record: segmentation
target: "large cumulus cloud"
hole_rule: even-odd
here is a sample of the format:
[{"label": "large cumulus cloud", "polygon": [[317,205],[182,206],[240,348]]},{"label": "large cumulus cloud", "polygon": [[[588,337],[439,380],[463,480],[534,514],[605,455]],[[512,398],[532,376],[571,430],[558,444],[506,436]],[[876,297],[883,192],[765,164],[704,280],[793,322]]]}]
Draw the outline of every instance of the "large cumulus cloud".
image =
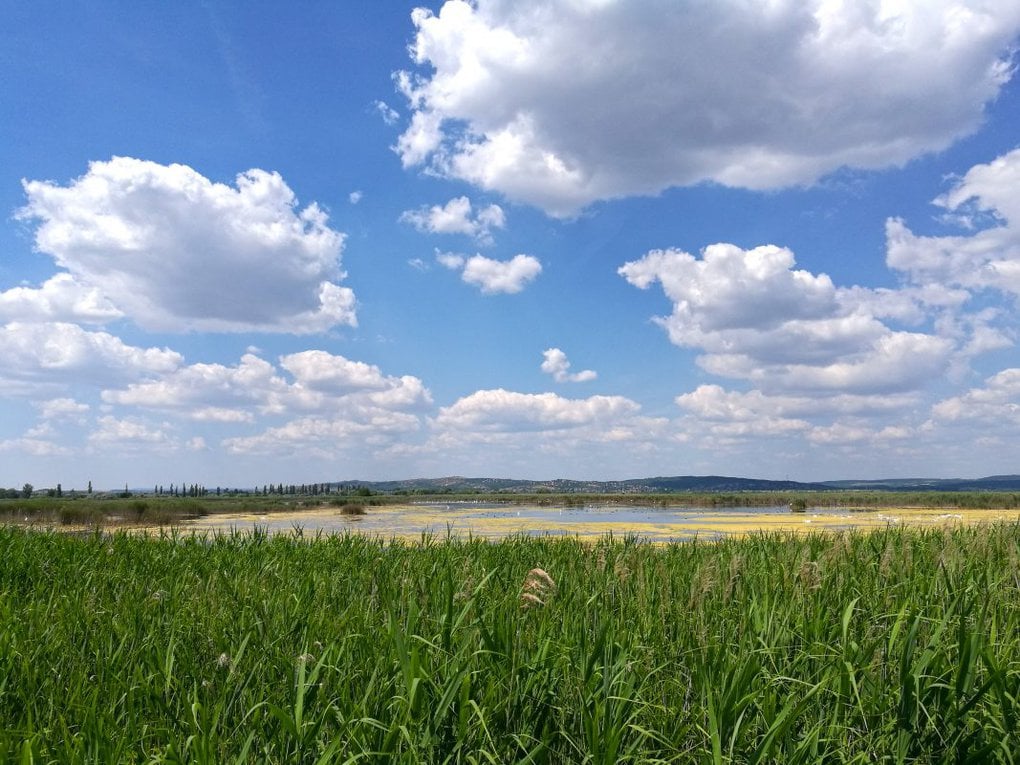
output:
[{"label": "large cumulus cloud", "polygon": [[[49,181],[24,181],[28,203],[17,213],[22,219],[39,222],[34,236],[37,249],[52,256],[82,289],[102,295],[92,298],[93,311],[122,312],[145,329],[169,331],[254,331],[310,333],[356,323],[354,292],[337,284],[344,277],[340,260],[344,235],[330,228],[325,212],[314,203],[299,209],[295,195],[279,174],[256,169],[237,175],[235,187],[211,181],[184,164],[165,165],[119,156],[107,162],[92,162],[87,173],[64,186]],[[28,296],[7,295],[5,300],[25,300]]]},{"label": "large cumulus cloud", "polygon": [[1011,48],[1020,29],[1020,6],[1011,0],[992,0],[979,4],[950,0],[869,3],[728,1],[703,3],[531,0],[519,2],[447,0],[437,14],[420,8],[411,15],[417,31],[411,50],[418,72],[399,72],[397,80],[411,107],[411,120],[395,146],[405,166],[420,166],[541,207],[553,215],[570,215],[593,201],[707,181],[758,190],[809,182],[843,166],[877,168],[902,163],[922,153],[941,149],[978,127],[985,106],[1012,75]]},{"label": "large cumulus cloud", "polygon": [[893,329],[877,317],[884,313],[910,315],[905,296],[854,289],[837,289],[826,274],[815,275],[796,268],[792,251],[771,245],[745,250],[729,243],[706,246],[700,258],[679,250],[653,251],[619,269],[621,275],[640,289],[659,281],[673,308],[671,315],[658,319],[675,345],[702,350],[697,363],[712,374],[750,381],[771,393],[803,392],[868,394],[912,390],[946,369],[955,346],[949,339],[931,334]]}]

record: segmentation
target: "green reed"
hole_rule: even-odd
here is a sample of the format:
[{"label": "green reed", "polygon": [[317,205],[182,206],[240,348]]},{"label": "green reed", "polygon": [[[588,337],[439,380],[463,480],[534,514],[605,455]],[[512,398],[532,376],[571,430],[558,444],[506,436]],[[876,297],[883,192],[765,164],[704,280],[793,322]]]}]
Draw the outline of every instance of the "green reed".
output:
[{"label": "green reed", "polygon": [[496,543],[425,538],[415,545],[349,536],[298,538],[262,534],[146,539],[124,535],[75,537],[2,528],[0,537],[0,762],[333,763],[361,762],[710,763],[1014,762],[1020,749],[1020,527],[1001,525],[934,531],[902,530],[802,537],[766,534],[708,544],[693,542],[657,547],[629,538],[607,538],[593,545],[567,539],[519,537]]}]

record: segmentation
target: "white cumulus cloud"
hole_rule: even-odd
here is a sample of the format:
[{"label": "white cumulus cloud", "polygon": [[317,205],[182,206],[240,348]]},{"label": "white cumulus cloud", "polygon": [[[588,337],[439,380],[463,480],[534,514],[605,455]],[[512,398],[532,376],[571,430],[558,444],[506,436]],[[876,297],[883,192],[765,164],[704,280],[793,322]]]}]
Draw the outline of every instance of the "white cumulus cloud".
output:
[{"label": "white cumulus cloud", "polygon": [[642,415],[639,404],[623,396],[596,396],[574,399],[551,393],[525,393],[500,389],[476,391],[439,410],[437,415],[429,419],[429,438],[421,445],[403,450],[406,454],[427,465],[437,455],[442,455],[443,462],[458,465],[461,471],[510,474],[521,471],[545,473],[545,460],[566,472],[591,470],[593,465],[612,465],[615,471],[633,471],[637,474],[647,468],[648,460],[682,440],[672,433],[667,419]]},{"label": "white cumulus cloud", "polygon": [[[170,374],[102,392],[105,404],[209,423],[229,424],[256,423],[261,431],[255,434],[223,438],[221,445],[232,454],[285,454],[307,453],[324,459],[365,448],[371,451],[392,447],[398,438],[421,428],[421,412],[432,404],[431,394],[418,377],[385,375],[378,367],[316,349],[280,356],[279,366],[248,353],[234,366],[219,364],[194,364],[177,369]],[[128,418],[124,429],[141,428],[141,420]],[[165,429],[145,428],[143,432],[166,433]],[[93,436],[91,441],[102,440],[102,436]]]},{"label": "white cumulus cloud", "polygon": [[469,197],[461,196],[450,200],[444,205],[425,206],[416,210],[405,211],[400,217],[400,221],[413,225],[417,230],[428,233],[451,234],[462,234],[475,238],[480,243],[492,244],[492,229],[502,229],[506,223],[503,209],[494,203],[475,212]]},{"label": "white cumulus cloud", "polygon": [[77,325],[64,322],[40,323],[12,322],[0,327],[0,358],[5,359],[0,369],[0,388],[30,393],[36,385],[56,385],[65,386],[87,382],[104,385],[173,372],[184,360],[180,354],[166,348],[142,348],[129,345],[109,333],[85,330]]},{"label": "white cumulus cloud", "polygon": [[35,248],[50,255],[84,289],[100,292],[99,307],[111,304],[146,329],[173,331],[254,331],[307,333],[323,331],[337,325],[356,325],[354,293],[336,282],[344,278],[340,258],[345,236],[329,227],[326,213],[313,203],[299,210],[294,193],[278,174],[256,169],[237,175],[234,187],[211,181],[189,167],[177,164],[168,165],[118,156],[107,162],[92,162],[87,173],[64,186],[47,181],[24,181],[28,203],[17,213],[21,219],[36,221]]},{"label": "white cumulus cloud", "polygon": [[585,370],[575,373],[568,372],[571,365],[565,353],[560,348],[549,348],[543,352],[543,361],[541,365],[541,371],[551,375],[556,382],[587,382],[597,378],[597,373],[592,370]]},{"label": "white cumulus cloud", "polygon": [[912,393],[892,395],[865,395],[845,394],[821,398],[812,396],[766,395],[759,390],[741,391],[727,390],[716,384],[706,384],[676,398],[675,403],[684,410],[705,420],[730,421],[747,421],[770,417],[775,417],[801,420],[832,415],[882,416],[909,408],[919,402],[919,397]]},{"label": "white cumulus cloud", "polygon": [[19,438],[0,440],[0,452],[12,452],[22,455],[28,455],[36,457],[68,456],[73,454],[73,450],[46,439],[26,436]]},{"label": "white cumulus cloud", "polygon": [[914,0],[862,4],[811,0],[795,3],[724,0],[679,6],[658,2],[576,2],[572,0],[523,0],[519,2],[447,0],[437,14],[421,7],[411,14],[416,33],[410,53],[419,70],[398,73],[397,84],[407,100],[412,118],[395,146],[405,166],[419,166],[540,207],[553,215],[568,216],[594,201],[708,181],[760,190],[810,182],[843,166],[877,168],[900,164],[925,152],[940,150],[979,127],[984,108],[1012,76],[1011,51],[1020,28],[1020,5],[1013,1]]},{"label": "white cumulus cloud", "polygon": [[1000,371],[986,380],[984,386],[971,389],[961,395],[948,398],[936,404],[932,410],[933,421],[946,423],[966,423],[979,424],[996,429],[1006,427],[1015,433],[1015,429],[1020,426],[1020,368],[1011,368]]},{"label": "white cumulus cloud", "polygon": [[445,253],[437,255],[437,260],[446,267],[452,270],[460,270],[462,281],[477,286],[486,294],[515,294],[520,292],[542,272],[542,266],[538,259],[530,255],[518,254],[508,261],[492,259],[477,254],[468,258],[456,254]]},{"label": "white cumulus cloud", "polygon": [[102,391],[102,398],[106,403],[149,409],[175,411],[188,418],[199,421],[248,422],[254,420],[254,413],[274,393],[281,394],[286,388],[286,383],[271,364],[251,354],[246,354],[236,366],[200,363],[185,366],[159,378],[131,384],[123,389],[110,389]]},{"label": "white cumulus cloud", "polygon": [[914,389],[947,369],[955,343],[942,336],[891,329],[877,315],[903,313],[903,306],[876,292],[871,300],[860,300],[861,289],[837,290],[827,275],[795,270],[791,251],[770,245],[747,250],[728,244],[707,246],[699,258],[678,250],[655,251],[618,269],[631,284],[646,289],[657,280],[674,306],[671,315],[657,319],[675,345],[701,350],[697,363],[712,374],[751,381],[769,393],[808,391],[838,393],[896,392]]},{"label": "white cumulus cloud", "polygon": [[716,384],[708,384],[676,397],[675,402],[685,414],[679,424],[684,430],[716,443],[760,442],[762,438],[805,438],[812,442],[835,442],[872,441],[879,432],[890,435],[889,427],[897,427],[900,433],[914,432],[910,427],[883,425],[891,418],[909,418],[922,397],[915,392],[893,394],[769,395],[759,390],[741,391],[727,390]]},{"label": "white cumulus cloud", "polygon": [[421,426],[419,417],[403,412],[378,409],[370,412],[362,412],[359,417],[305,417],[296,419],[278,427],[269,428],[257,435],[224,439],[223,446],[228,452],[236,454],[270,454],[289,455],[300,454],[325,459],[333,458],[345,452],[379,450],[391,446],[401,437],[418,430]]},{"label": "white cumulus cloud", "polygon": [[887,246],[887,262],[890,267],[904,273],[915,283],[951,285],[970,290],[992,289],[1020,296],[1020,194],[1020,149],[1016,149],[988,163],[974,166],[947,193],[935,199],[935,204],[947,211],[951,220],[963,223],[966,227],[979,229],[962,235],[938,236],[920,236],[913,233],[902,219],[892,218],[886,224]]},{"label": "white cumulus cloud", "polygon": [[[106,403],[172,413],[198,421],[231,422],[252,422],[263,416],[296,416],[314,412],[321,415],[364,421],[379,417],[381,412],[420,408],[432,402],[429,391],[419,379],[411,376],[394,377],[383,374],[378,367],[317,350],[310,350],[280,357],[279,368],[252,354],[245,354],[235,366],[201,363],[185,366],[157,378],[131,384],[124,388],[103,390],[102,397]],[[294,379],[288,381],[284,371]]]},{"label": "white cumulus cloud", "polygon": [[552,393],[529,394],[496,389],[479,391],[460,399],[450,406],[441,408],[434,424],[441,429],[484,431],[512,431],[568,429],[597,424],[608,426],[617,421],[636,415],[640,408],[635,402],[620,396],[594,396],[584,399],[568,399]]},{"label": "white cumulus cloud", "polygon": [[122,317],[123,313],[95,287],[83,287],[70,274],[60,273],[50,278],[38,288],[17,287],[0,293],[0,320],[53,322],[58,321],[92,324],[104,324]]},{"label": "white cumulus cloud", "polygon": [[90,410],[90,406],[67,397],[63,397],[34,403],[39,410],[42,420],[68,420],[82,422],[83,418]]},{"label": "white cumulus cloud", "polygon": [[105,450],[111,449],[130,450],[142,449],[163,452],[174,451],[182,447],[180,442],[165,423],[155,425],[136,418],[120,419],[108,414],[97,419],[97,428],[88,437],[89,447]]}]

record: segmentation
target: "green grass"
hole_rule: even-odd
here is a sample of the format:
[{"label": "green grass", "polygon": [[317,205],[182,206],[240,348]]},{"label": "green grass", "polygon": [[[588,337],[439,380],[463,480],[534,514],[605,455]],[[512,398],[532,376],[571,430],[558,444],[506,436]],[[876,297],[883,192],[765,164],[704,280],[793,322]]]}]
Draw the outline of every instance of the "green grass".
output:
[{"label": "green grass", "polygon": [[[335,763],[357,762],[598,763],[942,763],[1015,762],[1020,748],[1020,527],[1002,525],[937,531],[897,530],[799,538],[781,535],[656,547],[623,538],[587,545],[572,540],[515,538],[498,543],[426,539],[420,545],[388,544],[356,536],[303,539],[267,535],[148,539],[92,534],[81,538],[0,527],[0,762]],[[554,587],[528,576],[536,566],[549,573]]]}]

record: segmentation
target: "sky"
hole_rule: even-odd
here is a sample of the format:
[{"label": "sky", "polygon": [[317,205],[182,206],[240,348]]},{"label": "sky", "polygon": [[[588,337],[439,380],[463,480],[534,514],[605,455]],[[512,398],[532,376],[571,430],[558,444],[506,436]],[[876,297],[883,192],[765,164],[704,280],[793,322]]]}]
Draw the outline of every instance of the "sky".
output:
[{"label": "sky", "polygon": [[208,487],[447,476],[598,479],[714,474],[807,481],[855,478],[970,477],[1019,472],[1020,414],[1020,5],[1014,0],[718,0],[487,0],[434,2],[40,2],[0,4],[0,486],[83,488],[201,483]]}]

